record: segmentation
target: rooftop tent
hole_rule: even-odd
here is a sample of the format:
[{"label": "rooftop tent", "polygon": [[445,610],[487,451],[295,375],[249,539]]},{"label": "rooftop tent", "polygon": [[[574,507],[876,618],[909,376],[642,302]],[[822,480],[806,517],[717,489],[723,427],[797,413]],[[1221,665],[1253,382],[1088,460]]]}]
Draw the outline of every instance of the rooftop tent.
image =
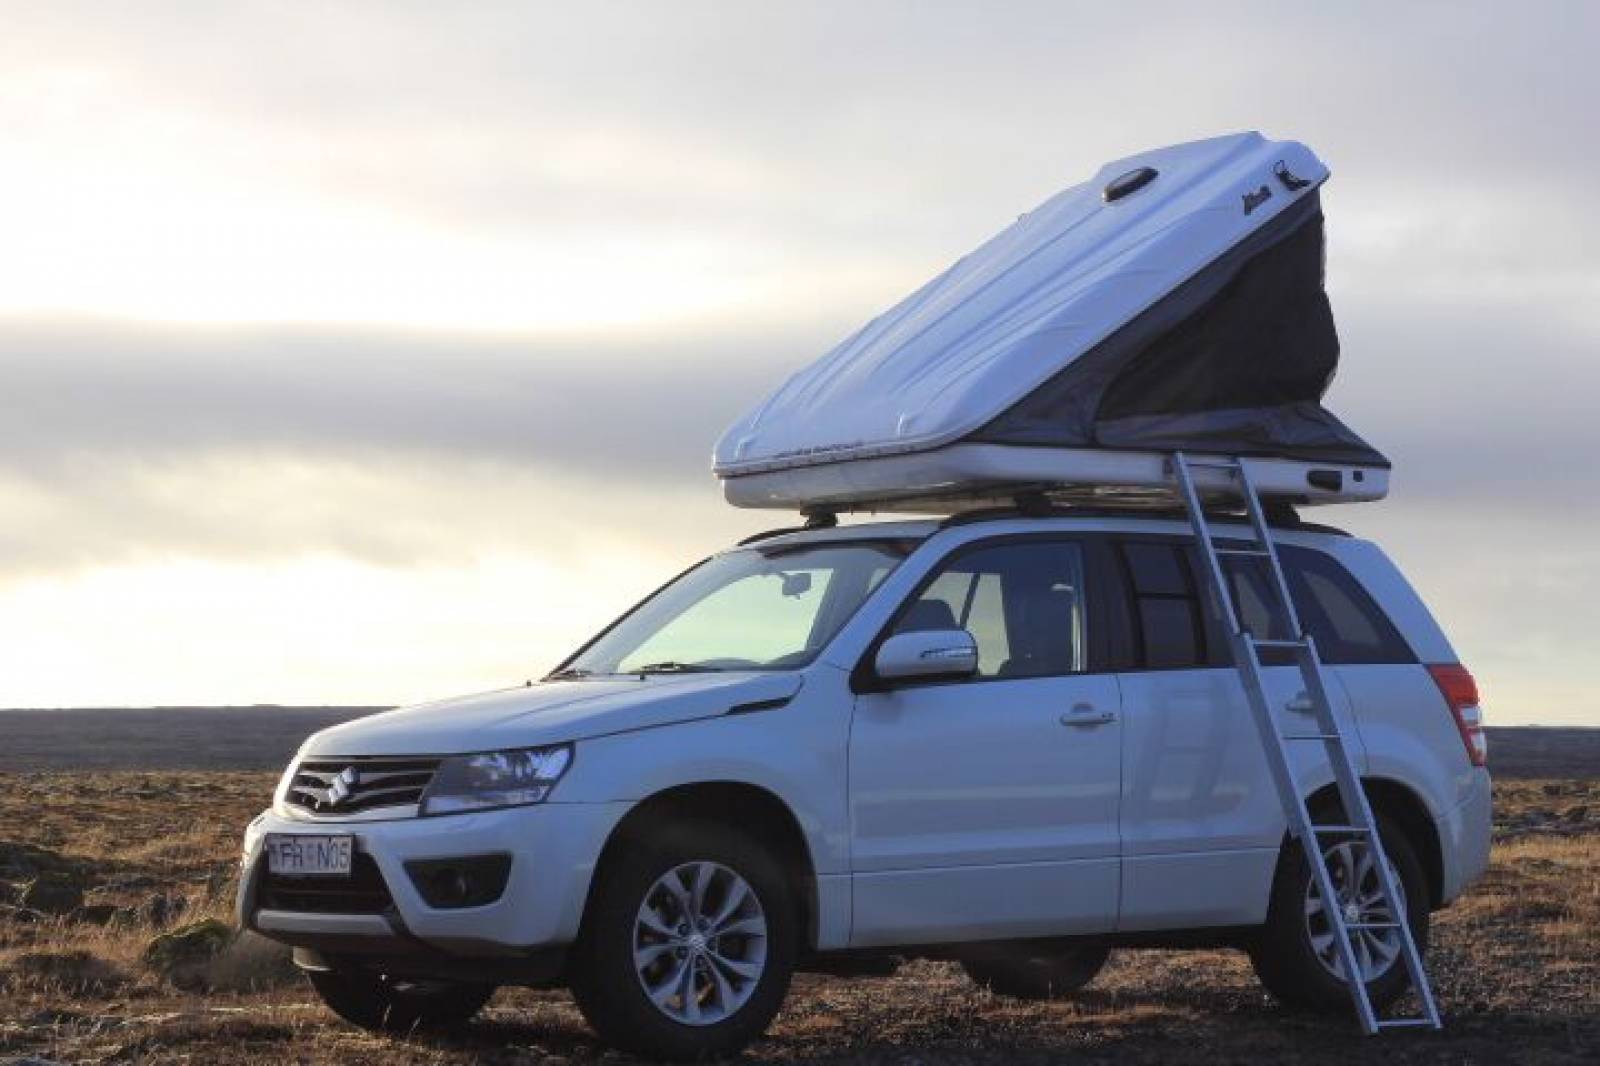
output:
[{"label": "rooftop tent", "polygon": [[1319,404],[1337,366],[1338,340],[1323,283],[1323,222],[1318,191],[1329,172],[1308,148],[1247,133],[1159,149],[1105,165],[1091,181],[1055,195],[799,373],[728,430],[715,449],[714,466],[730,501],[741,505],[866,507],[992,497],[1025,488],[1165,487],[1164,454],[1177,449],[1252,457],[1259,490],[1308,502],[1377,498],[1386,491],[1388,462]]}]

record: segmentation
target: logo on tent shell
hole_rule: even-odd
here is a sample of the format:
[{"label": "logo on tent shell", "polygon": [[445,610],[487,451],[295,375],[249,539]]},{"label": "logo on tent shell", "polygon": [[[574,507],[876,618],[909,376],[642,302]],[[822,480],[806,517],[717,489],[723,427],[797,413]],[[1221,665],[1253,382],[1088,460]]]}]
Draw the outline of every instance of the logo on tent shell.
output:
[{"label": "logo on tent shell", "polygon": [[1273,172],[1288,191],[1295,192],[1311,184],[1309,179],[1301,178],[1290,171],[1283,160],[1278,160],[1274,166]]},{"label": "logo on tent shell", "polygon": [[1272,194],[1271,190],[1267,185],[1263,184],[1255,191],[1242,194],[1243,210],[1245,215],[1249,215],[1256,208],[1271,198]]}]

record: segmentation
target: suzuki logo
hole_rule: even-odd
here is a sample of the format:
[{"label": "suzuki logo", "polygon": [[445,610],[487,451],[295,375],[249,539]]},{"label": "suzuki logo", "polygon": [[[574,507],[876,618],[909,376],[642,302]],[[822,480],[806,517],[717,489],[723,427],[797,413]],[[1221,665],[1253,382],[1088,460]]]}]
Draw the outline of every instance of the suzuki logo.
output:
[{"label": "suzuki logo", "polygon": [[328,789],[326,802],[328,807],[335,807],[341,804],[350,797],[354,789],[360,782],[360,773],[353,767],[347,767],[330,782]]}]

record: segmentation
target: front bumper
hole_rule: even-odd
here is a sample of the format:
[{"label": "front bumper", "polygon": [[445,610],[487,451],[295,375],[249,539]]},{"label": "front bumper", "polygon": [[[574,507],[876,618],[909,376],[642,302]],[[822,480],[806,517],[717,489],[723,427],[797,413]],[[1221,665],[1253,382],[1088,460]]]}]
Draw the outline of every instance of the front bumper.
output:
[{"label": "front bumper", "polygon": [[[595,866],[608,836],[631,805],[627,803],[549,803],[540,805],[441,817],[359,822],[298,821],[265,812],[246,831],[237,908],[239,924],[273,939],[322,954],[397,955],[431,951],[454,957],[512,958],[574,940]],[[351,833],[357,850],[373,859],[393,902],[379,913],[327,913],[262,907],[260,887],[265,871],[264,837],[269,833]],[[452,858],[495,853],[510,854],[512,861],[504,893],[487,905],[449,909],[428,906],[403,866],[408,861]]]}]

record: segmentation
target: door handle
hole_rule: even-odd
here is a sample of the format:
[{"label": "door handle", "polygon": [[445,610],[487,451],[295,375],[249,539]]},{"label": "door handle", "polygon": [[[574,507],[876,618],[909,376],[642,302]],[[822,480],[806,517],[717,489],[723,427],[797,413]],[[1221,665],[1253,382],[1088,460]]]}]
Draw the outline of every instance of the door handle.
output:
[{"label": "door handle", "polygon": [[1116,720],[1115,712],[1109,711],[1097,711],[1091,704],[1077,704],[1070,713],[1061,715],[1059,721],[1063,726],[1079,728],[1108,724]]},{"label": "door handle", "polygon": [[1315,713],[1315,705],[1308,693],[1303,691],[1285,704],[1285,709],[1293,713],[1304,714],[1310,714]]}]

